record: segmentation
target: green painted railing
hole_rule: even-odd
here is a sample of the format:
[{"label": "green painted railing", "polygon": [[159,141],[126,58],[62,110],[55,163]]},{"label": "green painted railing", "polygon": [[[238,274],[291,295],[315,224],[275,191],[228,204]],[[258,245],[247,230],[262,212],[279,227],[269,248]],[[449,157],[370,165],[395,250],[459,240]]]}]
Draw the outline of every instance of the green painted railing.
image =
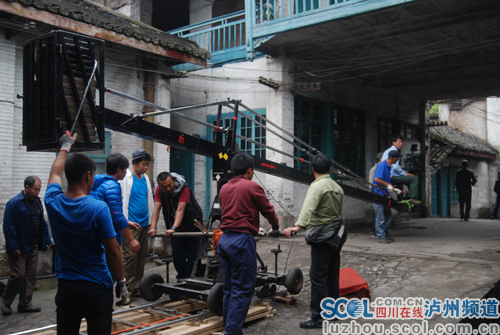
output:
[{"label": "green painted railing", "polygon": [[245,11],[239,11],[234,13],[184,27],[180,29],[169,31],[168,33],[194,41],[200,46],[208,50],[211,54],[217,52],[239,47],[245,47],[246,43],[245,42]]},{"label": "green painted railing", "polygon": [[365,13],[419,0],[245,0],[245,10],[212,19],[171,31],[169,33],[190,39],[209,51],[212,56],[213,64],[219,64],[244,59],[253,60],[258,54],[254,51],[258,46],[281,32],[285,32]]}]

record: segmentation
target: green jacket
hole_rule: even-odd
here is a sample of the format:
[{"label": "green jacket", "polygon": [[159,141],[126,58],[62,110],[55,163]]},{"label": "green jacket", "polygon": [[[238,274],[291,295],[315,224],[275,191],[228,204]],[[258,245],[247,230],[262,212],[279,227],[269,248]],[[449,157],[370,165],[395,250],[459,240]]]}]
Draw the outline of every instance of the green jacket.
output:
[{"label": "green jacket", "polygon": [[337,183],[331,179],[329,175],[323,175],[311,183],[298,219],[294,226],[299,226],[307,229],[313,226],[323,225],[342,219],[342,214],[344,193],[342,188]]}]

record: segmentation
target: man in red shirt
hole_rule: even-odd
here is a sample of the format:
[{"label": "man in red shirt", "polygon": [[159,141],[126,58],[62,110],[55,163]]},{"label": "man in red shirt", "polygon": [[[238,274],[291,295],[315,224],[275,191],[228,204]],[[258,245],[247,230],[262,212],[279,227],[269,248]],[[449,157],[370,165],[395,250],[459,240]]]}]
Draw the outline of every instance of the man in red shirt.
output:
[{"label": "man in red shirt", "polygon": [[245,153],[239,153],[232,158],[231,168],[235,176],[220,189],[219,196],[222,213],[222,223],[220,228],[223,232],[218,243],[218,251],[222,267],[224,284],[223,313],[223,322],[224,334],[239,335],[243,333],[243,326],[255,288],[257,270],[256,249],[254,237],[258,233],[260,225],[259,212],[266,218],[273,228],[273,232],[279,232],[279,220],[262,187],[256,183],[251,181],[254,174],[253,169],[254,165],[253,158]]},{"label": "man in red shirt", "polygon": [[[165,235],[169,238],[175,231],[186,232],[193,232],[200,231],[194,224],[195,219],[202,223],[203,216],[202,210],[197,201],[183,177],[176,173],[161,172],[157,178],[158,186],[155,191],[155,199],[150,230],[148,233],[151,238],[157,233],[157,226],[160,210],[163,209],[164,220],[167,228]],[[190,237],[176,237],[171,239],[172,253],[174,266],[177,272],[177,277],[178,281],[189,278],[195,263],[201,239],[201,237],[196,238]]]}]

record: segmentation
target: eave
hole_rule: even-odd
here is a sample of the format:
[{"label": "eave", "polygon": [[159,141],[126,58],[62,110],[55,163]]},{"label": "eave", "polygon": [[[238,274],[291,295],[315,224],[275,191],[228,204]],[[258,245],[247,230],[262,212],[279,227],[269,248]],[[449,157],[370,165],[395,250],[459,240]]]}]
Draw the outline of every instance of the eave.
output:
[{"label": "eave", "polygon": [[98,38],[129,47],[169,58],[182,62],[187,62],[207,68],[207,60],[200,57],[196,57],[192,55],[163,46],[136,39],[136,38],[117,33],[110,30],[95,26],[66,17],[31,7],[26,7],[14,2],[10,2],[0,1],[0,10],[8,13],[29,19],[34,21],[38,21],[59,28]]}]

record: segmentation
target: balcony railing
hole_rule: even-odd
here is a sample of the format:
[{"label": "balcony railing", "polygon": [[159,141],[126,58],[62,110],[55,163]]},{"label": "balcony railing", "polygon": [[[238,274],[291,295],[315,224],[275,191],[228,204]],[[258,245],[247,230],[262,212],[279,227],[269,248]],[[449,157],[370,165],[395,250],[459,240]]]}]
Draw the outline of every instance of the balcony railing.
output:
[{"label": "balcony railing", "polygon": [[388,7],[418,0],[245,0],[245,10],[212,19],[171,31],[169,33],[192,40],[210,52],[212,57],[212,65],[247,59],[251,60],[258,56],[254,49],[278,33],[314,25]]},{"label": "balcony railing", "polygon": [[291,17],[298,14],[316,9],[324,8],[339,5],[343,5],[350,2],[356,2],[351,0],[255,0],[255,24],[277,20],[282,18]]},{"label": "balcony railing", "polygon": [[168,33],[194,41],[207,50],[214,56],[215,52],[246,46],[245,23],[245,11],[239,11],[234,13],[184,27],[181,29],[170,31]]}]

